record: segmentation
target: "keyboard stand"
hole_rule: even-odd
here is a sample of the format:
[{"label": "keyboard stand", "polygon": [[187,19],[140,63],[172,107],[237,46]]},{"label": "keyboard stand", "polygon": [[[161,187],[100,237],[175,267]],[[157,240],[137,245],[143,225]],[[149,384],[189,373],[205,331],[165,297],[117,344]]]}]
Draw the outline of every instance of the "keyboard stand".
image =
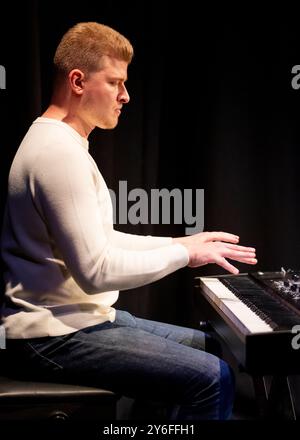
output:
[{"label": "keyboard stand", "polygon": [[252,376],[259,416],[261,419],[284,420],[296,420],[297,418],[295,408],[294,399],[292,394],[289,376],[280,375],[270,376]]}]

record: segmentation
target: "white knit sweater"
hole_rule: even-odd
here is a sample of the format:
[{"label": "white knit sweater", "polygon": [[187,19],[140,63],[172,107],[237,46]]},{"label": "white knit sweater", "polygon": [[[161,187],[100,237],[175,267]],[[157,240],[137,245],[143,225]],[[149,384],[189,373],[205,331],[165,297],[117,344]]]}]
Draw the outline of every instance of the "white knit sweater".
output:
[{"label": "white knit sweater", "polygon": [[118,298],[118,291],[144,285],[159,279],[176,270],[187,265],[189,257],[186,248],[180,244],[172,244],[172,239],[168,237],[139,236],[118,232],[113,229],[112,205],[108,189],[94,161],[88,151],[88,141],[66,123],[49,118],[37,118],[29,129],[16,154],[10,172],[7,204],[2,234],[2,255],[5,265],[5,276],[6,288],[2,319],[8,338],[27,338],[66,334],[91,325],[115,319],[115,310],[112,306]]}]

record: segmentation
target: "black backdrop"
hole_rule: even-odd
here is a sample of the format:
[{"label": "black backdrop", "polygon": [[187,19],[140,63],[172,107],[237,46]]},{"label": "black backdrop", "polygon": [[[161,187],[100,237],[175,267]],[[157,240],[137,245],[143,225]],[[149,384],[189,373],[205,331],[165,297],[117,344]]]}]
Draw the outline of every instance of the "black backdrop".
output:
[{"label": "black backdrop", "polygon": [[[205,230],[227,230],[240,235],[242,244],[256,246],[259,262],[256,268],[262,270],[274,270],[282,267],[300,269],[299,188],[298,177],[300,138],[299,116],[300,90],[294,90],[291,85],[293,65],[300,64],[300,31],[292,9],[285,14],[270,10],[265,15],[261,10],[237,9],[233,12],[215,6],[205,10],[193,1],[180,2],[178,6],[166,1],[86,1],[82,3],[56,1],[25,2],[21,4],[1,5],[0,64],[6,68],[6,90],[0,90],[1,130],[1,212],[3,212],[9,166],[20,141],[30,124],[48,105],[51,89],[52,59],[56,45],[64,32],[77,21],[99,21],[114,27],[128,37],[135,47],[135,57],[129,69],[128,89],[132,100],[122,115],[119,126],[113,131],[95,130],[90,137],[90,150],[110,187],[117,192],[119,180],[128,180],[128,190],[139,187],[148,191],[152,188],[205,188]],[[195,270],[185,268],[149,286],[121,293],[118,306],[143,317],[182,324],[195,325],[197,318],[193,305],[193,279],[194,275],[225,273],[218,266],[207,266]],[[135,233],[165,235],[183,235],[185,225],[120,225],[117,229]],[[248,271],[249,267],[239,264],[240,271]]]}]

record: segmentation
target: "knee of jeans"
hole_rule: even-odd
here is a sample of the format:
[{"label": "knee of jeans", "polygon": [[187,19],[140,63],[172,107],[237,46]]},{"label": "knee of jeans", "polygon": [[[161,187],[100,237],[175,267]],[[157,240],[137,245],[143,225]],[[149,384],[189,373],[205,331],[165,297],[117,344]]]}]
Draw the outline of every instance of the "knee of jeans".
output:
[{"label": "knee of jeans", "polygon": [[233,405],[234,401],[235,387],[235,378],[234,373],[231,367],[224,361],[220,360],[220,419],[229,419],[232,413]]},{"label": "knee of jeans", "polygon": [[119,326],[131,327],[135,328],[136,326],[136,321],[135,316],[126,311],[117,309],[116,312],[116,317],[114,323]]}]

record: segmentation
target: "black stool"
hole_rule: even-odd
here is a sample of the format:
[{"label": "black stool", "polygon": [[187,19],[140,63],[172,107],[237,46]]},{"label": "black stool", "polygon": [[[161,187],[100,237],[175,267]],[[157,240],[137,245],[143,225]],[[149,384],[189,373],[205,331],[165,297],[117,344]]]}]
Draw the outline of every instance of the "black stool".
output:
[{"label": "black stool", "polygon": [[95,422],[112,420],[116,420],[116,404],[120,396],[110,391],[99,388],[68,384],[24,381],[12,379],[4,376],[0,376],[0,422],[11,421],[37,421],[70,422],[91,421]]}]

